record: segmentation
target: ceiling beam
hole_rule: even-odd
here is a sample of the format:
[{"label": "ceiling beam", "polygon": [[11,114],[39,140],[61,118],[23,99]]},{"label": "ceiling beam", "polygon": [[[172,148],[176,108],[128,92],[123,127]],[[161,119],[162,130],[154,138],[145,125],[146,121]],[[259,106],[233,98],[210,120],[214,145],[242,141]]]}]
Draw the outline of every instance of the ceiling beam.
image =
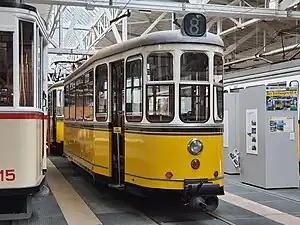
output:
[{"label": "ceiling beam", "polygon": [[283,0],[279,5],[279,9],[284,10],[289,9],[287,8],[291,8],[295,6],[300,3],[300,0]]},{"label": "ceiling beam", "polygon": [[271,19],[293,19],[295,20],[300,19],[300,11],[291,11],[281,10],[266,8],[251,7],[241,6],[234,6],[215,4],[195,4],[178,2],[168,1],[169,2],[162,1],[130,0],[132,1],[124,0],[115,0],[111,6],[110,4],[110,0],[94,0],[88,4],[86,0],[42,0],[44,1],[36,0],[26,0],[25,2],[27,3],[57,5],[80,6],[85,7],[89,6],[92,7],[115,8],[123,9],[125,8],[135,10],[147,10],[161,12],[187,12],[202,13],[208,16],[213,16],[218,15],[218,17],[230,17]]},{"label": "ceiling beam", "polygon": [[256,34],[260,29],[261,28],[258,28],[251,31],[251,32],[244,36],[235,43],[227,47],[225,52],[224,53],[225,57],[226,56],[231,53],[235,50],[236,50],[236,48],[245,42]]},{"label": "ceiling beam", "polygon": [[48,48],[48,54],[63,55],[93,55],[97,52],[95,50],[91,50],[77,49],[58,48]]},{"label": "ceiling beam", "polygon": [[230,62],[225,63],[224,66],[226,66],[240,63],[245,62],[249,60],[258,59],[267,56],[271,56],[280,54],[284,52],[286,53],[290,51],[295,50],[300,48],[300,44],[299,43],[293,44],[292,43],[295,39],[293,38],[289,38],[293,40],[289,40],[290,43],[282,47],[281,43],[276,43],[272,44],[272,50],[256,55],[254,54],[256,53],[252,52],[252,56],[248,56],[251,55],[249,51],[248,55],[247,53],[248,57],[241,58]]},{"label": "ceiling beam", "polygon": [[158,17],[157,18],[145,31],[140,35],[143,36],[147,34],[160,22],[163,18],[164,17],[168,14],[164,12],[165,13],[163,13]]}]

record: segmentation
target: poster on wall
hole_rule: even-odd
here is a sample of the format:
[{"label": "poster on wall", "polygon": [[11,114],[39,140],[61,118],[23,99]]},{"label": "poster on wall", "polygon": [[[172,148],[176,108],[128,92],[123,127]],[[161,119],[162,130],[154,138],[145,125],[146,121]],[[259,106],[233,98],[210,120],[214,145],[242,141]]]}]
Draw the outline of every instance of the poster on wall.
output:
[{"label": "poster on wall", "polygon": [[229,153],[228,155],[231,160],[233,164],[236,168],[240,167],[240,162],[239,158],[240,154],[238,150],[239,149],[234,149],[233,151],[229,152]]},{"label": "poster on wall", "polygon": [[253,154],[257,155],[258,153],[258,138],[257,113],[257,109],[246,109],[246,153],[249,154]]},{"label": "poster on wall", "polygon": [[280,87],[272,86],[274,87],[267,86],[266,89],[266,110],[269,111],[282,111],[280,110],[289,111],[297,111],[297,100],[298,102],[297,95],[297,88],[295,87]]},{"label": "poster on wall", "polygon": [[228,110],[225,110],[224,113],[224,124],[223,139],[223,147],[227,147],[228,149]]},{"label": "poster on wall", "polygon": [[294,121],[293,117],[276,117],[272,116],[274,117],[269,117],[269,129],[271,133],[273,133],[294,132]]}]

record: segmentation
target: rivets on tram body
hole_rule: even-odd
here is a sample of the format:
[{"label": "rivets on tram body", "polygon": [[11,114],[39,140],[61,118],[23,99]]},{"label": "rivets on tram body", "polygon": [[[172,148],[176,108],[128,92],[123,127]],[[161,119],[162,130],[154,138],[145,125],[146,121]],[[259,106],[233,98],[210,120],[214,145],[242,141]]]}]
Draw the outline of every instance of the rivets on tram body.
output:
[{"label": "rivets on tram body", "polygon": [[219,173],[220,172],[216,171],[214,173],[214,177],[218,177]]},{"label": "rivets on tram body", "polygon": [[167,179],[171,179],[173,176],[172,172],[167,172],[165,175],[165,176]]}]

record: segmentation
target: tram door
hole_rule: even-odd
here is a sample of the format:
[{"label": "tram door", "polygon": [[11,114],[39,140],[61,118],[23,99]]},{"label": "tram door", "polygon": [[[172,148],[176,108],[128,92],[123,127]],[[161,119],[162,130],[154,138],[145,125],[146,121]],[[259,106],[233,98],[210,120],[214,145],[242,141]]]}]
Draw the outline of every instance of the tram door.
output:
[{"label": "tram door", "polygon": [[52,95],[52,106],[51,104],[52,110],[51,108],[52,112],[52,122],[51,126],[52,132],[52,140],[55,144],[56,142],[56,112],[57,96],[57,91],[55,90],[53,90]]},{"label": "tram door", "polygon": [[124,61],[120,60],[110,64],[111,77],[112,85],[112,94],[111,92],[112,100],[112,105],[111,103],[112,108],[111,113],[112,111],[112,176],[114,180],[116,185],[121,185],[124,183],[125,159],[125,153],[124,122],[124,113],[123,109],[124,97]]}]

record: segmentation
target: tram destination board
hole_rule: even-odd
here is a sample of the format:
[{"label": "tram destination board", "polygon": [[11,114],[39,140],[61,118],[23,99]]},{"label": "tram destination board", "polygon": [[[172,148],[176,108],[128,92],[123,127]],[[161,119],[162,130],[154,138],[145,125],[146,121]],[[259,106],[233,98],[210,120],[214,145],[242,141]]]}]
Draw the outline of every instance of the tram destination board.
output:
[{"label": "tram destination board", "polygon": [[199,37],[204,36],[206,32],[206,18],[203,14],[197,13],[189,13],[185,15],[183,19],[181,29],[184,34],[188,36]]}]

